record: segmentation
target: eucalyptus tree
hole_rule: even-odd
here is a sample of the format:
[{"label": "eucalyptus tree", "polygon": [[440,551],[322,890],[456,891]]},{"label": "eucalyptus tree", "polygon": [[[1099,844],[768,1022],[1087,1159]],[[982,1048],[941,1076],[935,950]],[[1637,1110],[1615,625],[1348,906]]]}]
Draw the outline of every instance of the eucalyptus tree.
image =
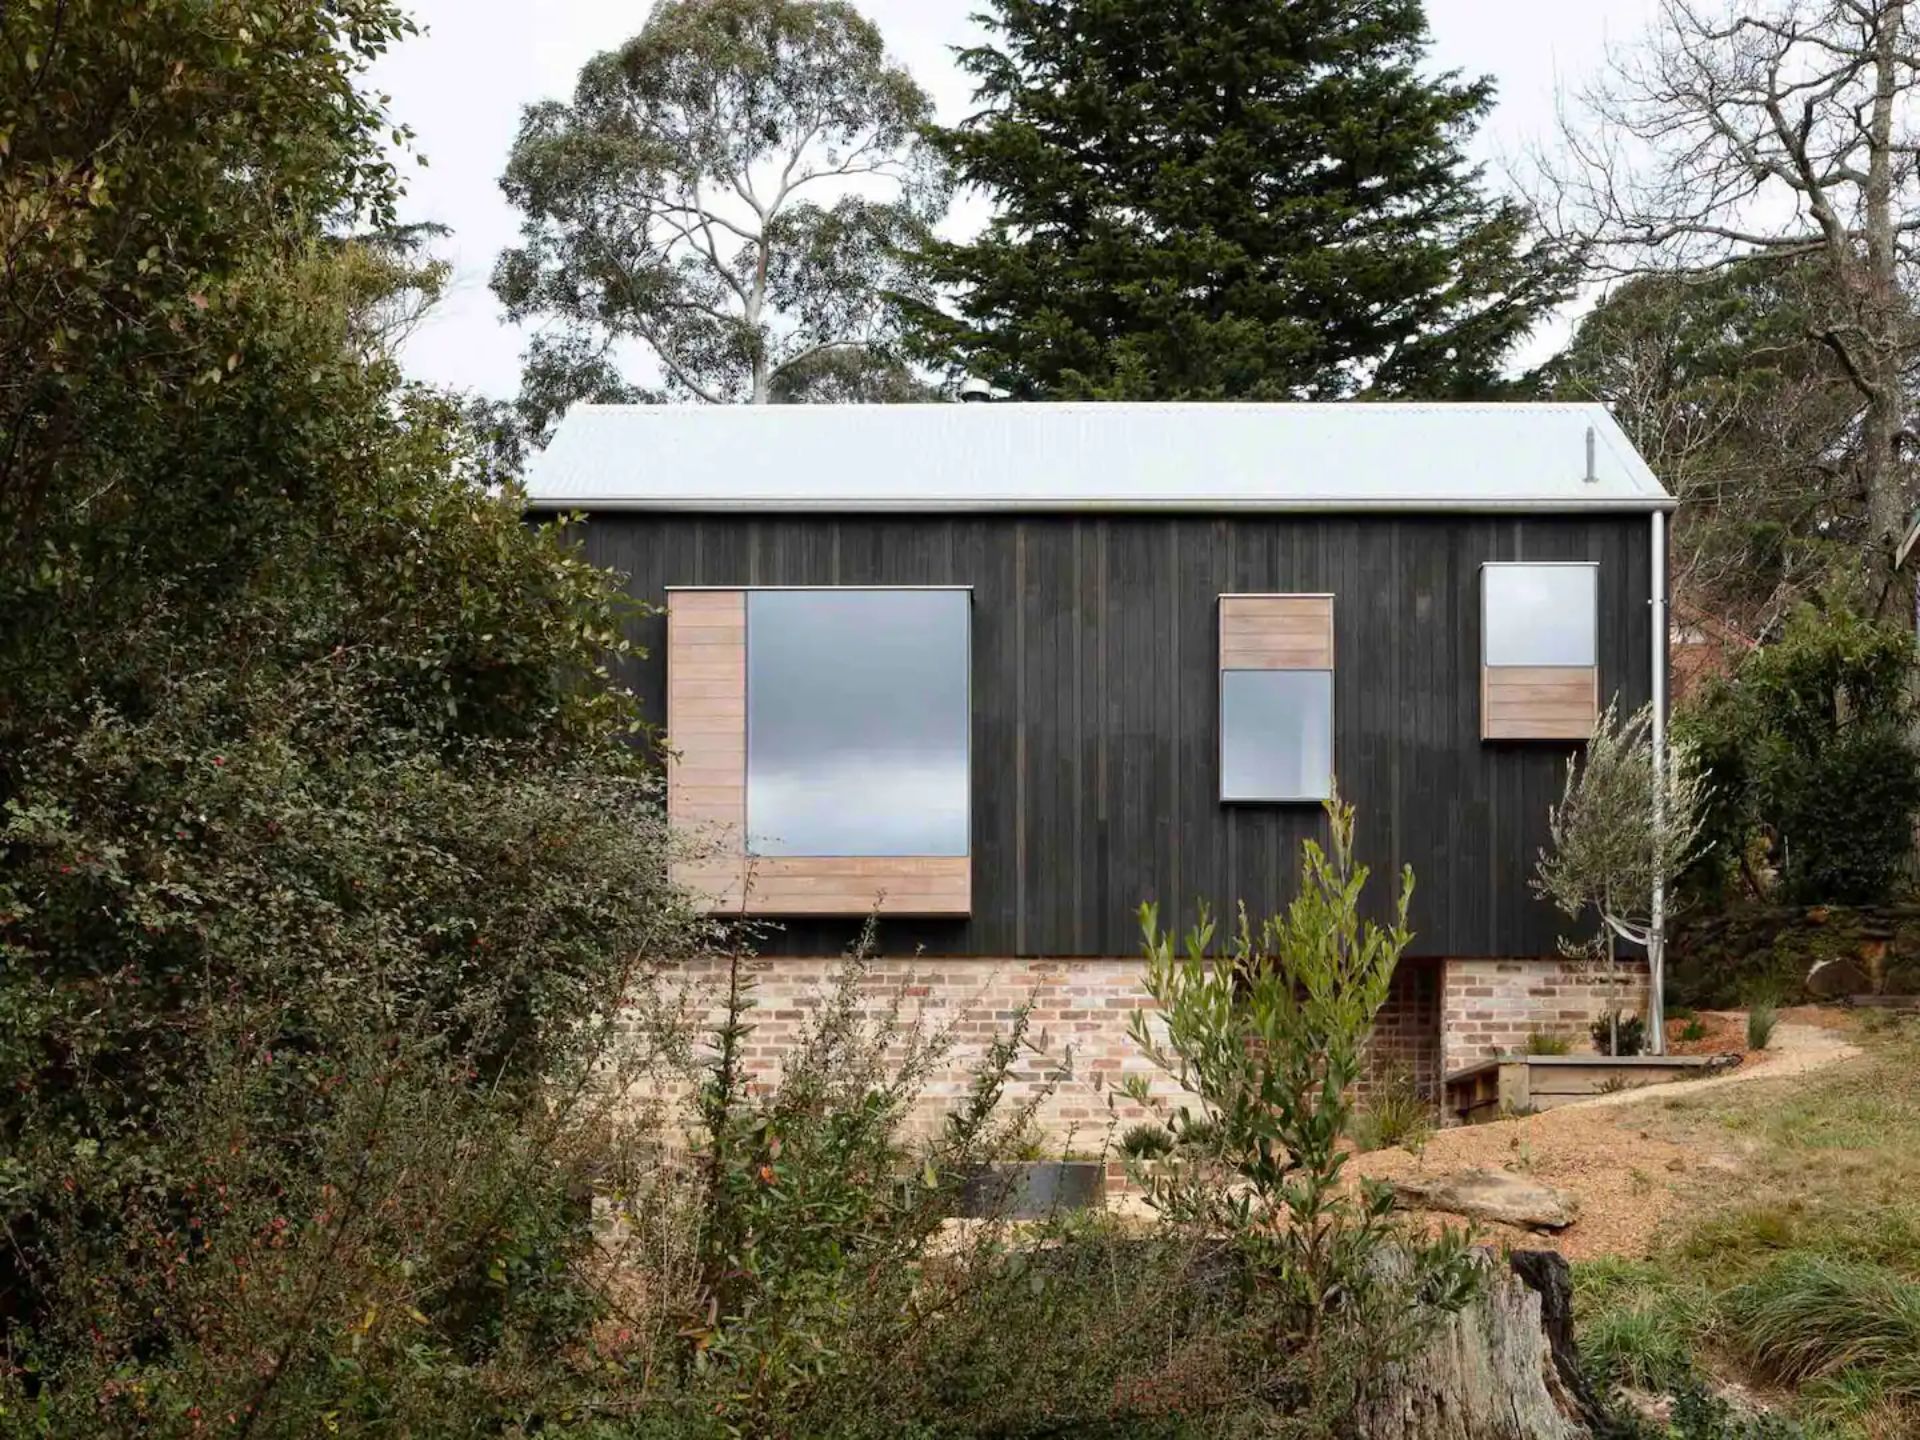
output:
[{"label": "eucalyptus tree", "polygon": [[1680,505],[1673,521],[1672,587],[1680,603],[1730,624],[1752,638],[1773,639],[1796,602],[1813,595],[1837,595],[1858,582],[1868,520],[1856,476],[1859,397],[1833,353],[1810,333],[1829,302],[1822,268],[1804,259],[1791,263],[1743,262],[1700,276],[1643,274],[1616,285],[1580,320],[1567,347],[1535,376],[1547,397],[1605,403]]},{"label": "eucalyptus tree", "polygon": [[512,320],[544,322],[526,354],[519,414],[538,437],[575,398],[765,403],[825,393],[858,397],[898,389],[906,375],[895,354],[892,294],[915,291],[898,257],[923,241],[946,195],[917,131],[931,116],[927,94],[885,52],[880,32],[845,0],[665,0],[634,39],[584,66],[571,102],[549,101],[527,109],[501,182],[523,217],[522,242],[498,262],[492,285]]}]

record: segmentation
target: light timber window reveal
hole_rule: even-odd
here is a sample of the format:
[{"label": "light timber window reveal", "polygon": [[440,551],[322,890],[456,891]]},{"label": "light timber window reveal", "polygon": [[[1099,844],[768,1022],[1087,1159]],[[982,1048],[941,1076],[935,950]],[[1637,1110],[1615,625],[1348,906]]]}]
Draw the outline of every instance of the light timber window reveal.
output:
[{"label": "light timber window reveal", "polygon": [[691,854],[674,865],[675,883],[702,897],[715,912],[737,913],[742,905],[746,808],[746,601],[741,591],[675,591],[668,595],[667,685],[670,752],[667,767],[669,815]]},{"label": "light timber window reveal", "polygon": [[1219,727],[1220,796],[1223,802],[1316,802],[1330,797],[1333,781],[1333,598],[1327,595],[1262,594],[1220,596],[1219,658],[1220,662]]},{"label": "light timber window reveal", "polygon": [[[698,703],[712,697],[738,709],[739,729],[726,791],[731,856],[739,865],[738,887],[708,887],[712,909],[765,915],[964,915],[970,911],[970,591],[956,588],[881,589],[848,587],[671,592],[669,599],[669,743],[687,725],[699,749],[705,718]],[[674,642],[673,617],[686,597],[734,596],[741,616],[740,668],[716,678],[705,665],[689,686],[676,686],[672,667],[686,655]],[[676,822],[700,819],[693,801],[713,798],[670,782],[670,812]],[[734,687],[723,698],[699,693],[718,678]],[[681,746],[680,769],[695,769]]]},{"label": "light timber window reveal", "polygon": [[1482,567],[1481,731],[1486,740],[1579,740],[1589,736],[1598,712],[1598,566],[1590,562],[1490,562]]}]

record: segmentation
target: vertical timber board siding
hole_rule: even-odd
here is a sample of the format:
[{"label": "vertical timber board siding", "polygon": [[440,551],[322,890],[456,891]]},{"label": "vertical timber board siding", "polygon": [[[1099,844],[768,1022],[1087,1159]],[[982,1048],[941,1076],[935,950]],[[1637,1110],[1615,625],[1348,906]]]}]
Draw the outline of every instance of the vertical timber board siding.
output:
[{"label": "vertical timber board siding", "polygon": [[1216,684],[1212,693],[1195,693],[1187,688],[1193,670],[1217,647],[1216,597],[1232,590],[1233,527],[1220,517],[1191,517],[1171,529],[1169,542],[1179,557],[1178,584],[1171,589],[1180,693],[1173,765],[1176,866],[1169,891],[1163,898],[1163,923],[1186,925],[1200,900],[1217,907],[1231,899],[1222,889],[1222,877],[1230,872],[1228,825],[1223,824],[1219,792],[1219,746]]},{"label": "vertical timber board siding", "polygon": [[682,591],[668,596],[667,699],[669,756],[667,760],[668,814],[678,834],[711,852],[675,864],[674,881],[703,898],[714,913],[735,913],[742,909],[746,810],[746,603],[743,591]]},{"label": "vertical timber board siding", "polygon": [[[1648,524],[1645,517],[1010,515],[905,516],[602,514],[583,528],[590,556],[626,574],[632,594],[659,607],[668,586],[777,584],[961,584],[973,587],[973,837],[969,917],[889,919],[880,937],[887,954],[1113,957],[1138,953],[1137,904],[1158,900],[1164,924],[1187,925],[1201,899],[1223,915],[1242,899],[1255,914],[1275,910],[1293,894],[1301,839],[1325,837],[1325,820],[1313,806],[1220,806],[1217,797],[1217,597],[1226,593],[1329,593],[1335,598],[1335,764],[1343,798],[1357,808],[1360,858],[1372,868],[1369,907],[1383,914],[1401,864],[1415,871],[1412,955],[1554,955],[1558,917],[1527,888],[1571,744],[1489,745],[1480,739],[1480,566],[1488,560],[1593,560],[1600,565],[1599,700],[1633,710],[1650,698]],[[767,938],[769,953],[834,955],[857,935],[858,919],[818,917],[786,923]],[[666,718],[667,633],[657,616],[635,632],[651,653],[633,669],[635,690],[656,723]]]}]

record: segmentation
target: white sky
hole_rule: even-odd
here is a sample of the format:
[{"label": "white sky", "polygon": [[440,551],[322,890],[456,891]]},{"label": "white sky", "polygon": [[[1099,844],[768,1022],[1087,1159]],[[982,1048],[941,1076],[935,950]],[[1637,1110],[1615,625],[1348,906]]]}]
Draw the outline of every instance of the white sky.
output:
[{"label": "white sky", "polygon": [[[414,127],[427,169],[406,161],[409,190],[403,218],[447,224],[454,234],[439,249],[455,268],[449,295],[407,343],[405,363],[416,378],[505,398],[517,391],[522,334],[503,320],[486,284],[496,256],[516,240],[517,218],[496,183],[524,105],[569,95],[582,63],[640,30],[652,0],[413,0],[412,11],[428,32],[385,58],[374,73],[373,85],[391,96],[394,118]],[[1434,67],[1494,76],[1500,101],[1475,150],[1496,180],[1501,161],[1551,137],[1557,91],[1592,76],[1608,43],[1629,43],[1649,24],[1657,0],[1428,0]],[[979,38],[968,18],[979,0],[856,0],[879,25],[891,50],[932,94],[943,119],[965,112],[970,86],[951,62],[950,47]],[[1548,353],[1565,328],[1557,325],[1528,348]]]}]

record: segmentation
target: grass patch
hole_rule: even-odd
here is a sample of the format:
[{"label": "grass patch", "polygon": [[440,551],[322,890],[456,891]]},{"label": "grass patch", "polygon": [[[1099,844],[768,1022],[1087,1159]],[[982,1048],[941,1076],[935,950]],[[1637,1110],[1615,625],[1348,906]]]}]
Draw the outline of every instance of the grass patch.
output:
[{"label": "grass patch", "polygon": [[1410,1073],[1400,1069],[1389,1075],[1356,1116],[1353,1135],[1357,1148],[1366,1151],[1402,1146],[1415,1154],[1419,1154],[1435,1128],[1435,1107],[1432,1101],[1421,1095]]},{"label": "grass patch", "polygon": [[1697,1286],[1677,1279],[1652,1263],[1606,1258],[1575,1268],[1575,1304],[1581,1319],[1579,1334],[1582,1358],[1598,1380],[1657,1393],[1679,1390],[1693,1375],[1692,1354],[1708,1295]]},{"label": "grass patch", "polygon": [[1881,1264],[1796,1251],[1783,1256],[1757,1277],[1724,1293],[1719,1306],[1729,1325],[1729,1339],[1764,1378],[1796,1386],[1815,1380],[1833,1381],[1852,1374],[1870,1378],[1881,1399],[1920,1406],[1920,1284]]},{"label": "grass patch", "polygon": [[1851,1440],[1920,1435],[1920,1024],[1868,1032],[1863,1058],[1801,1077],[1748,1084],[1660,1107],[1660,1126],[1671,1138],[1739,1156],[1739,1175],[1716,1183],[1647,1261],[1600,1260],[1575,1267],[1575,1290],[1581,1348],[1598,1378],[1656,1392],[1680,1389],[1708,1368],[1790,1395],[1795,1414],[1815,1434]]}]

